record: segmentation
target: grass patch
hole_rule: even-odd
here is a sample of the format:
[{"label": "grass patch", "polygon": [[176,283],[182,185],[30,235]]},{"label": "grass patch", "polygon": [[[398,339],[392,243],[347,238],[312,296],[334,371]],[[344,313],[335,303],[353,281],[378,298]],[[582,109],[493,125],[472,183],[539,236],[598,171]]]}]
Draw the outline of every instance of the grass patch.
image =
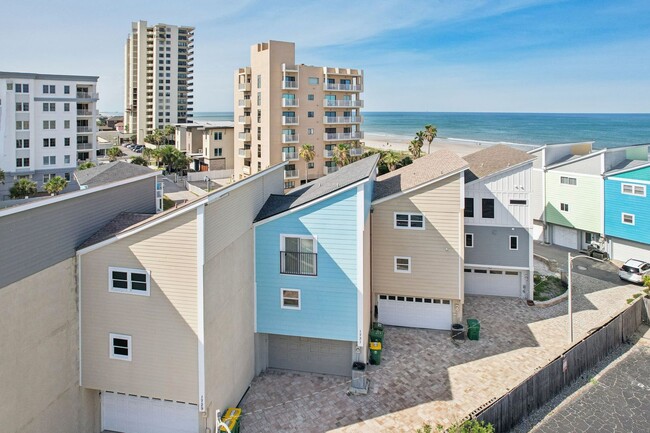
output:
[{"label": "grass patch", "polygon": [[566,287],[563,283],[560,278],[553,276],[547,276],[536,273],[534,275],[534,300],[542,302],[559,296],[566,292]]},{"label": "grass patch", "polygon": [[165,211],[175,206],[175,202],[166,196],[163,196],[163,211]]}]

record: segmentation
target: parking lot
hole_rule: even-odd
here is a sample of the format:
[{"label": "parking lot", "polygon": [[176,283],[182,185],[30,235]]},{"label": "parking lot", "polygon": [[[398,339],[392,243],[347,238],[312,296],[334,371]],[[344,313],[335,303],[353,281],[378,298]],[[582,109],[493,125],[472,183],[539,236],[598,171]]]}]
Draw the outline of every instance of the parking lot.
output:
[{"label": "parking lot", "polygon": [[[465,306],[465,318],[478,318],[481,323],[481,340],[456,343],[450,339],[449,332],[391,327],[387,327],[381,366],[368,366],[368,376],[371,381],[369,394],[365,396],[348,396],[349,378],[270,370],[255,379],[243,402],[242,432],[365,432],[394,431],[413,432],[424,423],[447,425],[463,418],[516,385],[569,347],[566,302],[545,308],[527,306],[523,300],[507,298],[467,296]],[[637,286],[624,285],[576,274],[574,278],[574,321],[577,340],[627,307],[626,299],[641,289]]]}]

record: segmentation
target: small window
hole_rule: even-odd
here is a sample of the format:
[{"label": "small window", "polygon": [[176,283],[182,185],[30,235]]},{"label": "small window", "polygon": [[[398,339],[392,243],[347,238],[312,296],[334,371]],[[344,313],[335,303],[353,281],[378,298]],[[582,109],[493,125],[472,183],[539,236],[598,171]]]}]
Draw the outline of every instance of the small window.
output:
[{"label": "small window", "polygon": [[308,165],[308,169],[313,169],[315,167],[314,162],[309,162]]},{"label": "small window", "polygon": [[401,273],[409,273],[411,272],[411,268],[410,266],[411,262],[411,258],[409,257],[394,257],[394,272]]},{"label": "small window", "polygon": [[314,94],[308,94],[307,100],[308,99],[310,101],[314,101]]},{"label": "small window", "polygon": [[64,110],[65,112],[69,112],[70,110],[70,104],[68,103],[64,103]]},{"label": "small window", "polygon": [[470,273],[473,271],[469,268],[464,268],[464,273]]},{"label": "small window", "polygon": [[505,271],[505,275],[511,276],[515,276],[519,275],[519,273],[515,271]]},{"label": "small window", "polygon": [[150,296],[150,273],[145,270],[123,268],[109,267],[109,292],[127,293],[146,296]]},{"label": "small window", "polygon": [[622,213],[622,223],[628,225],[635,225],[635,215],[626,213]]},{"label": "small window", "polygon": [[482,218],[488,218],[493,219],[494,217],[494,199],[482,199]]},{"label": "small window", "polygon": [[473,218],[474,216],[474,200],[473,198],[469,198],[465,197],[465,203],[464,216],[468,218]]},{"label": "small window", "polygon": [[483,269],[474,269],[474,273],[485,274],[487,274],[487,270]]},{"label": "small window", "polygon": [[312,128],[308,128],[307,131],[307,135],[313,135],[314,133],[314,129]]},{"label": "small window", "polygon": [[132,350],[131,349],[131,336],[120,334],[116,334],[110,333],[109,336],[110,354],[110,358],[120,360],[131,361]]},{"label": "small window", "polygon": [[474,234],[472,233],[466,233],[465,236],[465,247],[469,248],[473,248],[474,246]]},{"label": "small window", "polygon": [[628,195],[632,195],[644,197],[646,196],[646,188],[644,185],[624,184],[626,183],[622,184],[621,189],[622,194]]},{"label": "small window", "polygon": [[286,309],[291,309],[300,310],[301,306],[300,299],[300,290],[294,289],[281,289],[281,308]]},{"label": "small window", "polygon": [[[64,88],[64,94],[70,94],[70,87],[69,85],[65,85]],[[68,111],[67,109],[66,111]]]},{"label": "small window", "polygon": [[223,135],[222,132],[215,132],[214,135],[214,140],[221,140],[223,139]]},{"label": "small window", "polygon": [[518,236],[509,236],[509,249],[512,250],[518,250]]},{"label": "small window", "polygon": [[570,211],[569,210],[569,205],[566,203],[561,203],[560,206],[560,210],[566,212]]},{"label": "small window", "polygon": [[523,200],[511,199],[510,202],[511,205],[525,205],[527,204],[527,200]]},{"label": "small window", "polygon": [[311,85],[318,85],[319,83],[319,78],[315,77],[309,77],[308,79],[308,83]]},{"label": "small window", "polygon": [[574,186],[577,185],[577,179],[575,178],[562,176],[560,179],[561,184],[572,185]]},{"label": "small window", "polygon": [[221,148],[215,148],[214,151],[214,156],[217,157],[222,157],[223,155],[223,149]]},{"label": "small window", "polygon": [[308,118],[313,118],[314,116],[314,112],[312,111],[308,111]]},{"label": "small window", "polygon": [[399,229],[412,229],[425,230],[423,214],[408,213],[394,213],[394,228]]}]

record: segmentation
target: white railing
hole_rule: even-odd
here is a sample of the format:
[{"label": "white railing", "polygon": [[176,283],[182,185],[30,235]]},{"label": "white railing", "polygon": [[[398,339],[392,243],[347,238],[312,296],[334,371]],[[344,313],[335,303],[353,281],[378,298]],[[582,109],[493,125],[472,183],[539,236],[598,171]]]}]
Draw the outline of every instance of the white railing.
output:
[{"label": "white railing", "polygon": [[294,72],[298,72],[298,66],[296,65],[282,64],[282,70],[285,71]]},{"label": "white railing", "polygon": [[243,99],[238,101],[238,106],[241,108],[248,108],[251,106],[251,102],[250,99]]},{"label": "white railing", "polygon": [[282,155],[282,160],[285,161],[298,160],[299,158],[299,154],[296,152],[283,152]]},{"label": "white railing", "polygon": [[325,117],[323,118],[323,122],[327,124],[346,124],[361,123],[362,121],[362,117],[360,116],[353,116],[349,117]]},{"label": "white railing", "polygon": [[364,152],[364,149],[361,147],[353,147],[349,149],[349,155],[353,157],[362,156]]},{"label": "white railing", "polygon": [[299,176],[299,170],[295,169],[297,170],[285,170],[284,173],[284,179],[289,179],[298,178]]},{"label": "white railing", "polygon": [[282,89],[288,90],[297,89],[299,88],[298,82],[296,81],[289,81],[285,80],[283,81],[282,82]]},{"label": "white railing", "polygon": [[241,124],[250,124],[251,122],[251,116],[239,116],[238,118],[238,122]]},{"label": "white railing", "polygon": [[251,173],[251,167],[249,166],[243,166],[242,172],[246,175],[250,175]]},{"label": "white railing", "polygon": [[251,90],[251,86],[250,83],[239,83],[238,88],[238,90],[243,91],[249,91]]},{"label": "white railing", "polygon": [[240,157],[247,158],[251,158],[251,149],[243,148],[239,148],[238,151],[238,156]]},{"label": "white railing", "polygon": [[282,143],[297,143],[299,140],[299,136],[298,134],[292,135],[287,134],[283,134],[282,137]]},{"label": "white railing", "polygon": [[80,116],[89,116],[98,115],[97,110],[77,110],[77,115]]},{"label": "white railing", "polygon": [[299,121],[299,120],[298,116],[283,116],[282,119],[282,125],[298,125]]},{"label": "white railing", "polygon": [[92,150],[93,148],[93,147],[92,143],[77,143],[77,150]]},{"label": "white railing", "polygon": [[238,135],[238,139],[244,141],[251,141],[251,134],[248,132],[240,132]]},{"label": "white railing", "polygon": [[324,140],[331,141],[348,140],[352,140],[363,139],[363,132],[353,132],[349,133],[324,133]]},{"label": "white railing", "polygon": [[213,180],[216,179],[222,179],[229,178],[233,176],[234,171],[235,170],[231,169],[226,170],[216,170],[197,172],[187,172],[187,181],[204,181],[206,177],[207,177]]},{"label": "white railing", "polygon": [[82,99],[98,99],[98,93],[82,92],[77,92],[76,95],[77,98]]},{"label": "white railing", "polygon": [[335,172],[338,171],[338,167],[336,166],[324,166],[324,172],[323,170],[324,175],[327,175]]},{"label": "white railing", "polygon": [[282,107],[297,107],[299,106],[298,99],[283,98],[282,101]]},{"label": "white railing", "polygon": [[332,158],[333,156],[333,150],[330,150],[324,149],[323,154],[324,158]]},{"label": "white railing", "polygon": [[93,132],[93,127],[91,126],[77,126],[77,133],[89,133]]},{"label": "white railing", "polygon": [[362,91],[363,87],[362,85],[350,84],[342,84],[324,83],[324,90],[335,91]]},{"label": "white railing", "polygon": [[325,107],[348,107],[363,108],[364,104],[364,100],[333,100],[325,99],[323,103]]}]

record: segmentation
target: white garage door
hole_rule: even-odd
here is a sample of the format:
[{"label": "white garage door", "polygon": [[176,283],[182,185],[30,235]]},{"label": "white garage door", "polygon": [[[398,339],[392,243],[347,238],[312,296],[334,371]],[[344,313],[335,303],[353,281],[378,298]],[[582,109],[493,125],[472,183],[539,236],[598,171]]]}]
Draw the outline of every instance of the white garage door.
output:
[{"label": "white garage door", "polygon": [[521,285],[520,272],[516,271],[493,270],[483,269],[465,268],[464,276],[465,284],[465,294],[476,295],[483,295],[517,297],[521,297]]},{"label": "white garage door", "polygon": [[625,262],[629,259],[638,259],[643,261],[650,262],[650,245],[638,243],[616,238],[612,238],[612,258]]},{"label": "white garage door", "polygon": [[194,405],[144,397],[121,394],[108,391],[103,391],[101,397],[102,419],[102,430],[106,430],[124,433],[197,433],[199,426],[199,417],[198,407]]},{"label": "white garage door", "polygon": [[552,242],[553,244],[573,249],[578,249],[578,231],[575,229],[563,227],[564,226],[552,225]]},{"label": "white garage door", "polygon": [[388,325],[408,327],[447,330],[451,329],[452,321],[452,306],[450,300],[445,300],[428,298],[392,295],[379,295],[378,306],[378,319],[380,323]]},{"label": "white garage door", "polygon": [[269,367],[282,369],[347,376],[351,376],[353,342],[279,335],[269,335],[268,347],[269,359]]}]

